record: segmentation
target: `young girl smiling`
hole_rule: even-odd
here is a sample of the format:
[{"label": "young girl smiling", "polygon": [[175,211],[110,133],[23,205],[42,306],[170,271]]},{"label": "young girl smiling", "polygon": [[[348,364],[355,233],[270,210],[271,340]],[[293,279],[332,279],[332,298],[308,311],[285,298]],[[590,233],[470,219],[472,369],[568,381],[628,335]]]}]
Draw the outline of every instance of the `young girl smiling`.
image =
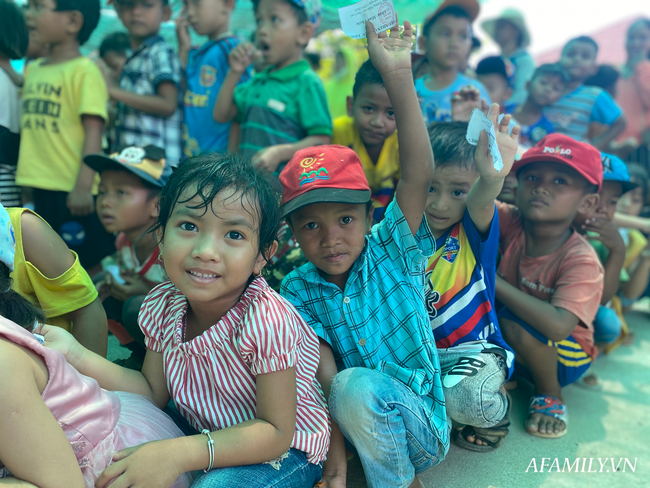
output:
[{"label": "young girl smiling", "polygon": [[323,462],[329,447],[330,427],[325,399],[315,376],[319,359],[317,336],[288,302],[274,292],[260,275],[277,246],[275,239],[279,222],[278,197],[264,174],[236,157],[213,153],[189,159],[175,171],[160,195],[160,214],[156,227],[160,239],[161,257],[170,281],[155,287],[145,300],[138,319],[148,345],[142,373],[122,368],[84,349],[67,334],[45,327],[46,344],[61,351],[80,372],[96,379],[105,389],[128,391],[148,396],[162,409],[171,397],[182,415],[200,434],[170,441],[151,443],[115,454],[115,463],[102,474],[96,487],[103,488],[113,479],[133,488],[170,486],[180,473],[205,469],[207,474],[194,481],[193,487],[230,486],[280,487],[311,486],[320,480]]}]

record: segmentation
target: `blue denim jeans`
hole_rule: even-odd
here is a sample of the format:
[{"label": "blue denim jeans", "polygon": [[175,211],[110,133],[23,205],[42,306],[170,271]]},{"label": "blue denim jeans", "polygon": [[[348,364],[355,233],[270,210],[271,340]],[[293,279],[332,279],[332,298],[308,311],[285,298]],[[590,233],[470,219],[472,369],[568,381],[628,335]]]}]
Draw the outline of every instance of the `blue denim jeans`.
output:
[{"label": "blue denim jeans", "polygon": [[292,448],[284,455],[273,462],[251,465],[215,469],[195,479],[190,488],[271,488],[310,488],[321,479],[322,471],[322,464],[315,465],[307,461],[306,455],[301,451]]},{"label": "blue denim jeans", "polygon": [[443,459],[446,452],[431,428],[422,401],[415,393],[401,382],[378,371],[358,367],[344,370],[333,379],[329,400],[331,417],[339,426],[343,434],[356,448],[363,466],[369,488],[408,487],[416,475],[437,464]]}]

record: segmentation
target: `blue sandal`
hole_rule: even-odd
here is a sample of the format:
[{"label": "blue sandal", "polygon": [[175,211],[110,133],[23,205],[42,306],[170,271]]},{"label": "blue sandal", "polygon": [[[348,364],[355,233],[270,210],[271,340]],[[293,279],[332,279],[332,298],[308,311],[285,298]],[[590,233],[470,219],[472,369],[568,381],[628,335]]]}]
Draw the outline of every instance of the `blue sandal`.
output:
[{"label": "blue sandal", "polygon": [[541,433],[537,431],[533,432],[526,429],[528,433],[534,436],[545,438],[557,438],[565,436],[568,430],[568,413],[566,405],[564,405],[560,399],[553,397],[542,395],[536,395],[532,397],[528,413],[528,419],[531,415],[536,413],[551,417],[564,422],[566,428],[561,431],[556,433]]}]

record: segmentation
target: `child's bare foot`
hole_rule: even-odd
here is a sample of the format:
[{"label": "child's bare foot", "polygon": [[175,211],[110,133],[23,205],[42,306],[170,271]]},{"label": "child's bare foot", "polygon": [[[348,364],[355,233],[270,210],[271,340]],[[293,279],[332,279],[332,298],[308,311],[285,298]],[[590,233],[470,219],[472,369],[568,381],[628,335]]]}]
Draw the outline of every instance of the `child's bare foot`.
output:
[{"label": "child's bare foot", "polygon": [[564,436],[567,432],[567,419],[568,419],[566,407],[560,398],[543,395],[537,395],[532,398],[527,421],[526,422],[526,430],[532,435],[549,438],[555,438]]}]

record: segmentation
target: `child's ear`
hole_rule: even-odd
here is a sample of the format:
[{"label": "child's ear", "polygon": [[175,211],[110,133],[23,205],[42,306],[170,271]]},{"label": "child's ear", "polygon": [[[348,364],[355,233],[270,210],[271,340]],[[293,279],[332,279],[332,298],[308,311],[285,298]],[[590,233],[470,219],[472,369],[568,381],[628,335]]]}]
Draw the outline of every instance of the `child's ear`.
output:
[{"label": "child's ear", "polygon": [[266,251],[262,251],[259,253],[254,265],[253,274],[256,276],[260,275],[262,270],[270,261],[277,251],[278,247],[278,243],[275,239],[272,244]]},{"label": "child's ear", "polygon": [[427,42],[427,40],[426,36],[422,35],[418,37],[417,43],[419,50],[423,51],[421,52],[426,52]]},{"label": "child's ear", "polygon": [[302,46],[306,46],[314,35],[316,30],[314,24],[310,22],[303,22],[299,27],[298,31],[298,35],[297,42]]},{"label": "child's ear", "polygon": [[587,215],[591,213],[598,205],[600,199],[600,195],[595,193],[591,193],[584,196],[578,210],[579,214]]},{"label": "child's ear", "polygon": [[353,117],[353,105],[354,101],[352,96],[347,96],[346,100],[347,108],[347,113],[349,117]]},{"label": "child's ear", "polygon": [[512,96],[513,92],[513,88],[512,87],[508,87],[506,91],[506,99],[503,103],[505,104],[507,100],[509,100]]},{"label": "child's ear", "polygon": [[150,217],[156,219],[159,217],[160,213],[159,197],[157,196],[153,198],[152,198],[150,202]]},{"label": "child's ear", "polygon": [[171,9],[169,5],[167,5],[163,7],[163,16],[162,21],[165,22],[169,21],[171,17]]},{"label": "child's ear", "polygon": [[68,11],[68,20],[66,29],[67,33],[73,35],[77,35],[83,27],[84,22],[84,18],[81,12],[76,10]]}]

